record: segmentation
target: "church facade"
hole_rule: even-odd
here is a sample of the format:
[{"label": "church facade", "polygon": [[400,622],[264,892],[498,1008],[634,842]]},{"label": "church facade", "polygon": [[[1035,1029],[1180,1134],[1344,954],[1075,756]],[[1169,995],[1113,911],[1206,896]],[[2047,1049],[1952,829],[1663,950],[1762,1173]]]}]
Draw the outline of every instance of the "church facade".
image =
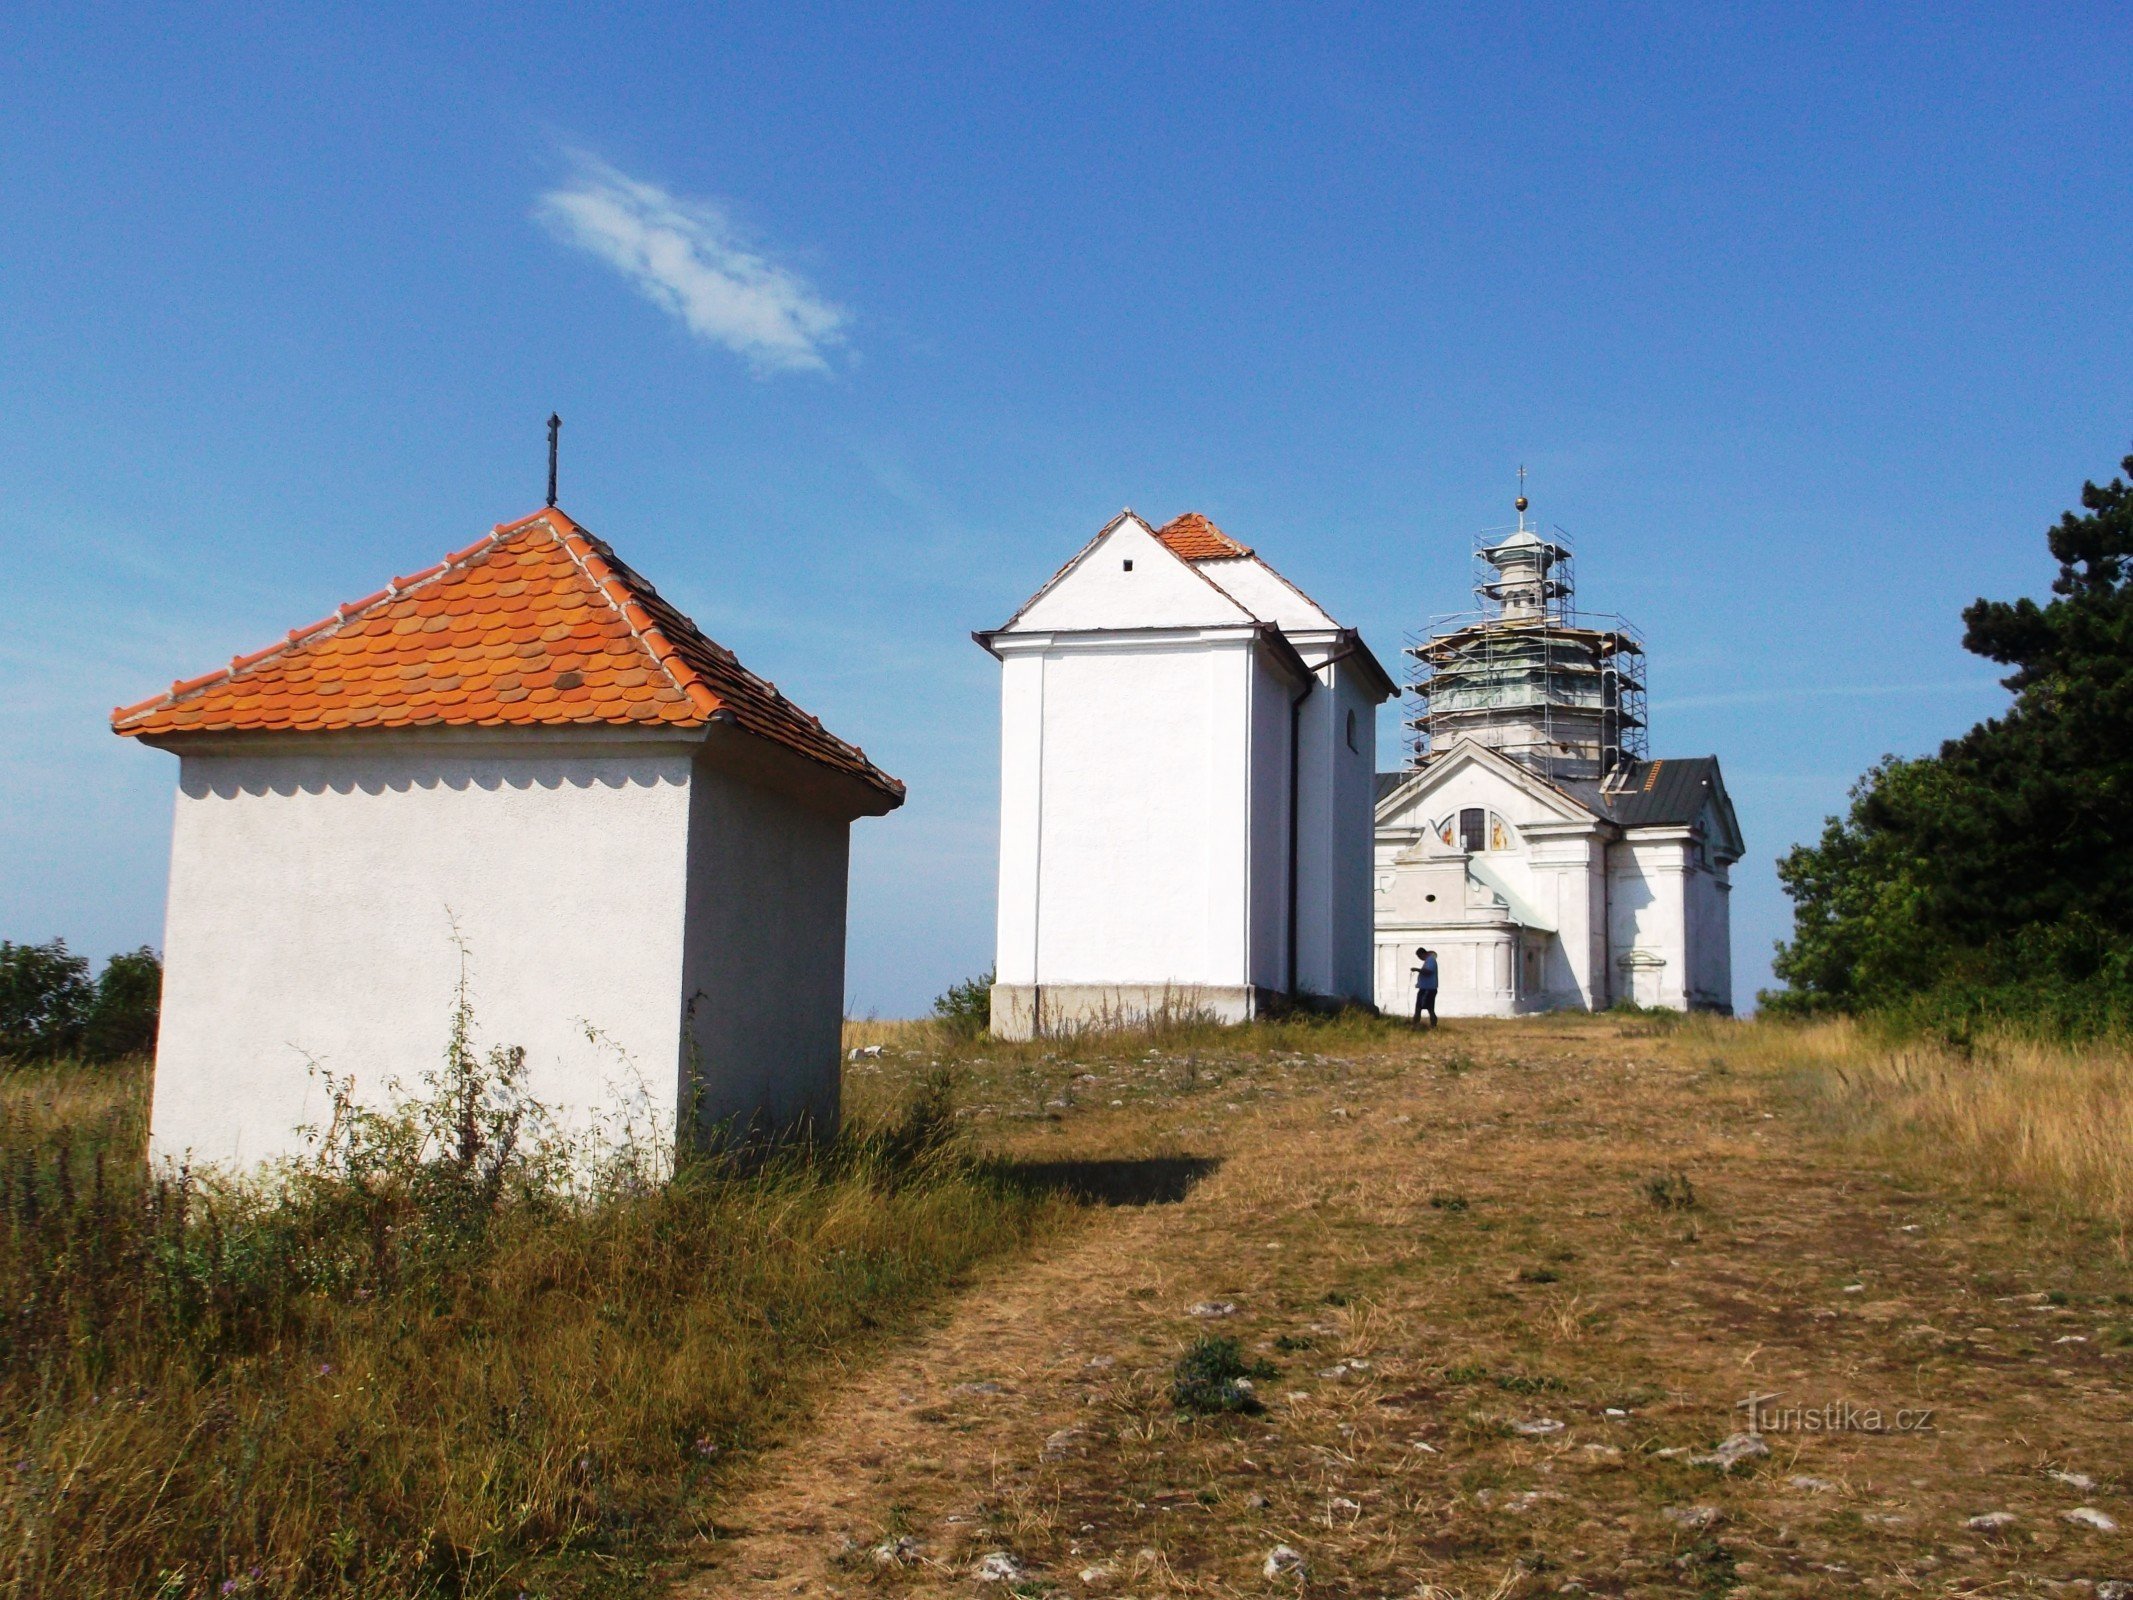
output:
[{"label": "church facade", "polygon": [[1627,624],[1575,612],[1568,545],[1527,525],[1523,495],[1518,527],[1476,548],[1478,610],[1443,622],[1410,650],[1417,759],[1405,770],[1377,774],[1375,817],[1375,1003],[1403,1014],[1412,1006],[1420,949],[1438,953],[1441,1014],[1495,1017],[1562,1009],[1600,1010],[1621,1002],[1679,1010],[1732,1011],[1729,870],[1745,847],[1715,756],[1652,760],[1646,753],[1641,642]]},{"label": "church facade", "polygon": [[1743,853],[1739,829],[1714,757],[1628,761],[1604,782],[1552,781],[1478,742],[1464,739],[1417,770],[1379,774],[1376,816],[1376,1001],[1383,1010],[1409,1010],[1419,946],[1439,955],[1439,1010],[1443,1015],[1498,1016],[1562,1009],[1600,1010],[1622,1000],[1649,1007],[1731,1012],[1728,868]]}]

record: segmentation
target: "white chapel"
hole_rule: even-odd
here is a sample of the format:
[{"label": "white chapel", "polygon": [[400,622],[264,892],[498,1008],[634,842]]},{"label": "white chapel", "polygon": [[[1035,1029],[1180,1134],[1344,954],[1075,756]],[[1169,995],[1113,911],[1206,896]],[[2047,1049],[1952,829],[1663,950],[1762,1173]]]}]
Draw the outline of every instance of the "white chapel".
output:
[{"label": "white chapel", "polygon": [[1002,666],[1001,831],[993,1031],[1009,1039],[1185,1012],[1238,1022],[1290,1003],[1369,1003],[1372,995],[1371,852],[1375,709],[1398,689],[1364,643],[1248,548],[1196,513],[1155,528],[1128,510],[1112,520],[1001,627],[974,636]]},{"label": "white chapel", "polygon": [[837,1128],[849,827],[902,805],[905,788],[704,634],[604,543],[551,504],[228,665],[113,713],[114,731],[179,757],[151,1134],[157,1157],[242,1168],[298,1153],[329,1111],[322,1068],[376,1104],[394,1079],[411,1088],[439,1061],[463,982],[483,1041],[524,1050],[529,1093],[579,1132],[632,1105],[681,1142],[708,1143]]},{"label": "white chapel", "polygon": [[1419,948],[1437,952],[1440,1012],[1447,1015],[1500,1016],[1559,1009],[1601,1010],[1622,1001],[1666,1009],[1732,1011],[1728,869],[1745,847],[1715,756],[1653,759],[1647,755],[1642,642],[1626,622],[1576,612],[1570,548],[1559,534],[1529,526],[1522,494],[1517,527],[1480,539],[1476,552],[1478,610],[1440,622],[1410,650],[1416,759],[1408,769],[1378,774],[1375,819],[1376,1002],[1387,1011],[1411,1008]]}]

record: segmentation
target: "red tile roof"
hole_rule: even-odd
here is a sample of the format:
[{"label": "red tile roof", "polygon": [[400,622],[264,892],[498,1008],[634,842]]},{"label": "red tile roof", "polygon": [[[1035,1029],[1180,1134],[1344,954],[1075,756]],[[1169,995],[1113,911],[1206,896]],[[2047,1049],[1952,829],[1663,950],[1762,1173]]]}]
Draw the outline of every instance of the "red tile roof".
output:
[{"label": "red tile roof", "polygon": [[1188,561],[1243,558],[1254,554],[1251,549],[1233,540],[1202,514],[1191,512],[1179,516],[1156,531],[1156,537],[1175,554]]},{"label": "red tile roof", "polygon": [[497,526],[487,537],[256,652],[112,715],[113,730],[124,735],[436,726],[701,725],[722,719],[901,800],[903,787],[701,632],[604,544],[558,509]]}]

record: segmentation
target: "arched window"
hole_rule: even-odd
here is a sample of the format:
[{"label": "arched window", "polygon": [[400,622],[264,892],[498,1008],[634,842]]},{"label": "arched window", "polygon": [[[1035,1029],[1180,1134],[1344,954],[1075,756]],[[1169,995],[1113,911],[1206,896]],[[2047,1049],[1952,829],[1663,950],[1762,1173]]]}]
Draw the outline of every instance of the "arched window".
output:
[{"label": "arched window", "polygon": [[1440,842],[1472,853],[1511,852],[1521,848],[1515,828],[1497,813],[1482,807],[1466,807],[1443,818],[1433,829]]},{"label": "arched window", "polygon": [[1351,708],[1346,711],[1345,728],[1345,741],[1351,752],[1359,752],[1357,737],[1357,716],[1355,710]]}]

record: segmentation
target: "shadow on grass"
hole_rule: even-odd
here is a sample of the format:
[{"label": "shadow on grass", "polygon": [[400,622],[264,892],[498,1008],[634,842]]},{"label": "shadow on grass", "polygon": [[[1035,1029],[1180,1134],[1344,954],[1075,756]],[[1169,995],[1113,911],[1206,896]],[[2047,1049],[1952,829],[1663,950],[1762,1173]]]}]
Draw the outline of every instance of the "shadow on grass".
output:
[{"label": "shadow on grass", "polygon": [[1034,1194],[1063,1194],[1084,1203],[1112,1206],[1166,1205],[1181,1202],[1195,1185],[1221,1165],[1217,1158],[1182,1156],[1136,1158],[1047,1161],[1000,1161],[986,1164],[985,1173],[1004,1186]]}]

